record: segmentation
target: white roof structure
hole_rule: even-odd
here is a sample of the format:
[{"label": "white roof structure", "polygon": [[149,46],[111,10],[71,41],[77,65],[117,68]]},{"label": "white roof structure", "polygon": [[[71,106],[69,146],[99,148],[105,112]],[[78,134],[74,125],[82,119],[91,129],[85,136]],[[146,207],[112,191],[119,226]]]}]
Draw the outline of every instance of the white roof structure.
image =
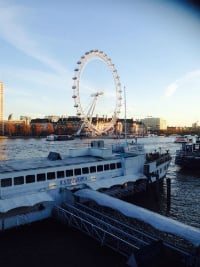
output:
[{"label": "white roof structure", "polygon": [[50,195],[45,192],[38,192],[40,193],[35,193],[24,195],[16,196],[11,198],[5,199],[0,199],[0,212],[3,213],[4,213],[12,209],[20,207],[24,207],[33,206],[38,203],[45,202],[53,201],[53,199]]},{"label": "white roof structure", "polygon": [[108,178],[97,181],[88,182],[84,183],[87,184],[91,189],[96,190],[100,189],[101,188],[109,188],[114,185],[121,185],[128,182],[134,182],[138,180],[139,178],[144,179],[146,179],[146,175],[145,177],[144,174],[134,174],[136,175],[131,174],[131,175],[122,176],[113,178]]},{"label": "white roof structure", "polygon": [[191,242],[193,245],[198,246],[200,245],[200,229],[190,226],[186,225],[182,223],[167,217],[161,215],[130,203],[121,200],[107,195],[99,192],[88,189],[83,189],[73,193],[77,196],[83,198],[92,200],[102,206],[109,207],[116,210],[120,212],[128,217],[135,218],[145,222],[149,224],[153,227],[161,231],[174,234],[183,238]]}]

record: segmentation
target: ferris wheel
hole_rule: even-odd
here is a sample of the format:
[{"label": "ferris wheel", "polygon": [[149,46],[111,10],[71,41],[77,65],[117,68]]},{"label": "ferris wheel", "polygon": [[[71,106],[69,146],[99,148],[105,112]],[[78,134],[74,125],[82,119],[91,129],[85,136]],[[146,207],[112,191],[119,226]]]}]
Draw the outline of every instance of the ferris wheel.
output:
[{"label": "ferris wheel", "polygon": [[[83,128],[87,128],[89,132],[93,135],[111,134],[114,130],[115,125],[119,116],[122,103],[122,94],[121,85],[117,71],[117,70],[111,60],[103,51],[95,50],[91,50],[85,53],[80,59],[77,63],[77,65],[74,71],[73,84],[72,88],[73,92],[72,98],[74,99],[74,107],[76,108],[77,114],[82,120],[82,124],[80,128],[76,134],[79,135]],[[86,109],[83,102],[82,104],[80,84],[81,76],[85,67],[90,61],[95,59],[103,61],[108,67],[112,74],[114,80],[115,94],[115,100],[114,107],[112,113],[111,118],[100,123],[94,122],[93,117],[96,105],[99,98],[104,96],[106,93],[101,91],[99,92],[95,92],[89,95],[93,98],[91,105]]]}]

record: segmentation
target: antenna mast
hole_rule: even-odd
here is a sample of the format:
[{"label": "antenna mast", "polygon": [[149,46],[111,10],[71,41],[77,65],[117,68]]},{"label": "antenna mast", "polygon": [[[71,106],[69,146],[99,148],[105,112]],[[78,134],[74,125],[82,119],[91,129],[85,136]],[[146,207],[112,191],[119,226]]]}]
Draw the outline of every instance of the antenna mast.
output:
[{"label": "antenna mast", "polygon": [[124,128],[125,135],[125,139],[127,143],[127,133],[126,120],[126,96],[125,85],[124,87],[124,101],[125,113],[124,124],[125,130]]}]

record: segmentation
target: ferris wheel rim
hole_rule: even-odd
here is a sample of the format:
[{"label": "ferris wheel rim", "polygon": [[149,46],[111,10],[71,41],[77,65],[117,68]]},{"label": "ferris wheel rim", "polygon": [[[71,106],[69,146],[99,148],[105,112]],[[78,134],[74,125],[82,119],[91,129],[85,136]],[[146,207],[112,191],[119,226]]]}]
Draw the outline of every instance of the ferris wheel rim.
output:
[{"label": "ferris wheel rim", "polygon": [[[122,98],[122,94],[121,85],[117,71],[114,64],[112,62],[111,58],[108,57],[103,51],[95,50],[90,50],[90,51],[81,56],[80,60],[77,62],[77,66],[74,70],[74,77],[72,78],[74,81],[72,88],[73,90],[74,105],[77,111],[77,115],[82,118],[82,119],[92,131],[96,131],[99,135],[109,130],[109,127],[113,128],[118,118],[120,111]],[[80,95],[80,82],[81,76],[85,67],[91,60],[95,59],[95,58],[100,60],[104,62],[108,67],[111,71],[114,82],[116,95],[116,101],[114,110],[111,121],[110,122],[104,129],[100,130],[99,130],[93,125],[91,121],[88,120],[88,116],[83,109],[81,102]]]}]

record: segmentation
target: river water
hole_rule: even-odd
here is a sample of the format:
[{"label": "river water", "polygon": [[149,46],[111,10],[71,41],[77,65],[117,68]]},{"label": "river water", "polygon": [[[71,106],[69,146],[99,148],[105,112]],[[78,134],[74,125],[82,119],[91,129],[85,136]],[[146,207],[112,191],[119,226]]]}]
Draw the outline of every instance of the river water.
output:
[{"label": "river water", "polygon": [[[164,151],[168,150],[172,156],[172,160],[166,177],[171,178],[171,203],[170,208],[167,207],[166,194],[166,182],[164,179],[163,187],[160,193],[159,199],[156,200],[156,205],[149,206],[149,199],[142,201],[142,206],[152,209],[159,213],[170,217],[184,223],[195,227],[200,228],[200,173],[192,172],[182,172],[174,162],[176,150],[182,145],[174,143],[175,137],[149,137],[147,138],[138,138],[138,143],[143,143],[147,152],[152,152],[156,149],[158,151]],[[64,156],[68,147],[74,146],[87,145],[91,141],[88,139],[83,139],[81,140],[77,139],[70,141],[52,142],[46,141],[45,137],[40,139],[31,138],[27,139],[0,139],[0,160],[9,159],[22,159],[36,157],[47,157],[50,151],[57,152]],[[108,140],[110,139],[104,141],[106,143],[117,142],[116,140]]]}]

